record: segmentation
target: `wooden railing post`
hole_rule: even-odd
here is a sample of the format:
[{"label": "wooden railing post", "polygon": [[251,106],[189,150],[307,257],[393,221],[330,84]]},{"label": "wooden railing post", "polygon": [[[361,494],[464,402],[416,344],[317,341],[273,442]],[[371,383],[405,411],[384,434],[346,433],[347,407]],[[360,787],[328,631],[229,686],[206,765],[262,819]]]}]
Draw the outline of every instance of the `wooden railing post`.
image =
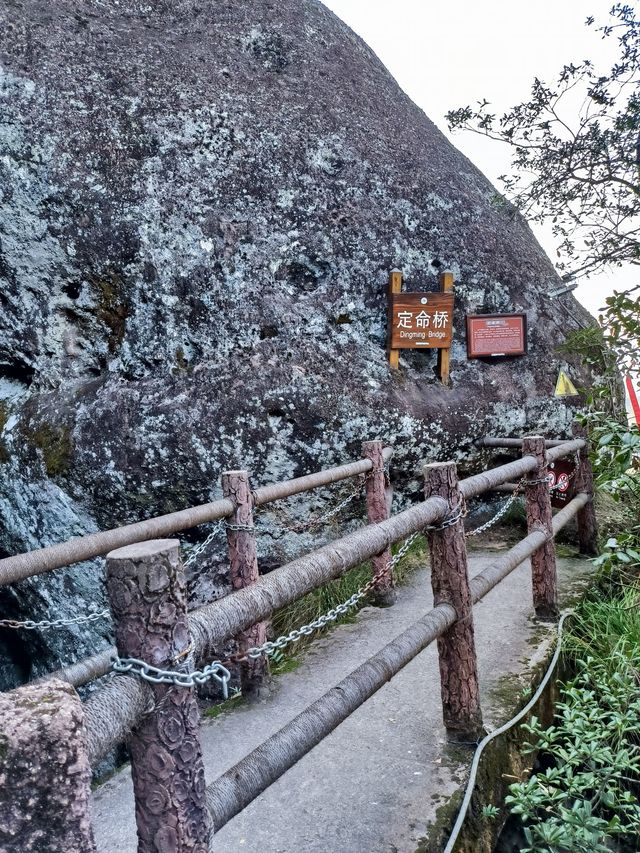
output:
[{"label": "wooden railing post", "polygon": [[96,850],[90,824],[91,770],[87,752],[82,704],[73,687],[60,681],[52,680],[37,684],[31,684],[0,695],[0,849],[5,853],[21,853],[41,851],[48,853],[68,853],[72,851],[92,853]]},{"label": "wooden railing post", "polygon": [[589,555],[596,555],[598,551],[598,530],[594,502],[594,489],[593,472],[589,456],[588,434],[585,428],[576,422],[573,426],[573,436],[580,438],[584,438],[586,443],[584,448],[579,451],[578,464],[578,469],[576,473],[576,493],[585,493],[591,496],[591,499],[577,515],[577,522],[580,552]]},{"label": "wooden railing post", "polygon": [[[227,520],[227,533],[230,569],[230,579],[233,590],[239,590],[257,582],[259,575],[253,515],[253,501],[248,472],[235,470],[222,473],[223,495],[234,503],[235,511]],[[248,698],[257,698],[264,692],[269,674],[268,661],[265,656],[240,663],[241,692]],[[240,651],[263,644],[267,637],[267,622],[259,622],[241,634],[237,639]]]},{"label": "wooden railing post", "polygon": [[456,467],[453,462],[428,464],[424,469],[426,497],[439,496],[448,501],[452,514],[460,512],[460,517],[454,524],[428,532],[431,562],[431,579],[435,606],[444,603],[450,604],[456,610],[457,620],[438,640],[438,647],[444,724],[451,739],[461,741],[474,739],[482,732],[482,723],[474,635],[472,603],[469,587],[466,546],[462,514],[462,496],[459,490]]},{"label": "wooden railing post", "polygon": [[[150,685],[154,698],[154,706],[130,735],[129,742],[138,834],[138,853],[156,853],[173,850],[183,853],[207,853],[210,834],[210,824],[206,807],[204,773],[199,736],[199,713],[194,689],[161,683]],[[190,643],[186,606],[186,589],[177,539],[161,539],[148,541],[114,550],[107,555],[107,586],[115,624],[116,644],[120,658],[136,658],[161,669],[188,672]]]},{"label": "wooden railing post", "polygon": [[552,510],[546,458],[545,439],[540,436],[524,437],[522,449],[523,456],[530,455],[536,457],[537,467],[531,474],[525,489],[526,511],[528,533],[535,531],[543,531],[550,538],[531,556],[533,597],[533,602],[536,614],[540,619],[555,619],[558,614],[557,579],[555,548],[552,524]]},{"label": "wooden railing post", "polygon": [[[383,442],[379,440],[363,442],[362,447],[362,456],[372,461],[372,469],[366,476],[366,496],[367,516],[369,523],[377,523],[383,521],[389,517],[389,508],[387,500],[387,477],[385,472],[383,454]],[[381,575],[380,580],[376,582],[373,593],[374,602],[379,606],[392,606],[396,599],[392,569],[387,569],[391,559],[391,549],[388,547],[378,555],[372,558],[373,576]]]}]

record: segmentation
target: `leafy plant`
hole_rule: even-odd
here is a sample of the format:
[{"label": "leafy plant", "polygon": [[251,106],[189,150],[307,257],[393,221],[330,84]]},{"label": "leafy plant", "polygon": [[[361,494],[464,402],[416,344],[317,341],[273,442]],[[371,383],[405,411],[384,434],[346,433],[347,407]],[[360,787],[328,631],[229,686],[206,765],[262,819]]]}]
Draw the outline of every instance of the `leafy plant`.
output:
[{"label": "leafy plant", "polygon": [[579,356],[582,363],[590,369],[591,386],[579,389],[586,396],[587,411],[602,411],[606,416],[617,417],[624,411],[624,392],[620,376],[618,358],[616,353],[609,344],[604,330],[599,326],[591,326],[568,332],[564,341],[558,348],[559,353]]},{"label": "leafy plant", "polygon": [[[603,38],[617,40],[618,54],[612,68],[597,70],[591,60],[565,64],[554,83],[534,79],[530,99],[499,117],[492,113],[486,98],[475,107],[467,106],[449,112],[446,116],[451,129],[465,129],[508,144],[513,152],[514,175],[501,177],[506,193],[528,218],[538,221],[549,221],[558,240],[559,268],[568,272],[567,278],[626,263],[640,264],[640,243],[638,237],[637,220],[640,213],[639,168],[636,149],[640,119],[640,26],[633,4],[617,3],[611,9],[609,22],[597,28]],[[586,20],[587,26],[595,26],[594,17]]]},{"label": "leafy plant", "polygon": [[638,686],[639,650],[622,643],[612,653],[613,662],[589,657],[580,663],[580,672],[575,679],[564,686],[554,725],[544,730],[535,716],[524,728],[534,739],[524,747],[530,752],[542,748],[552,759],[552,764],[523,782],[511,785],[506,801],[513,813],[521,816],[527,845],[522,853],[559,853],[564,850],[579,853],[604,853],[611,850],[610,838],[622,838],[640,841],[640,805],[633,790],[640,780],[640,747],[637,742],[640,729],[640,693]]},{"label": "leafy plant", "polygon": [[482,815],[485,819],[489,820],[493,820],[497,818],[500,814],[500,810],[496,806],[489,804],[482,807]]},{"label": "leafy plant", "polygon": [[640,471],[640,430],[601,411],[593,411],[584,415],[582,419],[589,429],[593,447],[592,460],[597,486],[617,500],[640,501],[640,486],[637,475]]}]

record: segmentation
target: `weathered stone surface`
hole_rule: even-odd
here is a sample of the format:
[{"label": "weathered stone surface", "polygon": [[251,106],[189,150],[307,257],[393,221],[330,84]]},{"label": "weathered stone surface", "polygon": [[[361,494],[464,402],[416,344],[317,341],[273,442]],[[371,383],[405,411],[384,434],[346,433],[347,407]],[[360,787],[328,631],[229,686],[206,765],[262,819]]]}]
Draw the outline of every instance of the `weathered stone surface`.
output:
[{"label": "weathered stone surface", "polygon": [[[572,297],[548,298],[559,279],[523,220],[507,206],[494,204],[495,190],[404,94],[368,47],[316,0],[175,2],[5,0],[0,9],[0,491],[7,522],[0,530],[0,547],[9,553],[68,536],[77,526],[112,525],[219,495],[220,471],[245,467],[264,483],[358,456],[361,440],[379,437],[399,445],[393,467],[405,470],[405,489],[419,495],[418,471],[425,459],[462,458],[480,432],[564,431],[571,417],[565,403],[551,398],[559,362],[556,347],[586,316]],[[435,383],[435,353],[405,353],[397,376],[389,372],[385,352],[385,294],[388,269],[401,266],[412,289],[437,287],[437,273],[448,266],[456,275],[457,307],[450,390]],[[492,364],[465,360],[464,312],[524,309],[530,318],[530,352],[526,357]],[[300,540],[276,536],[261,543],[261,563],[280,561]],[[43,524],[23,531],[21,503],[29,482],[28,513]],[[53,515],[43,509],[37,493],[53,488],[57,489]],[[66,658],[54,635],[42,641],[53,657]],[[224,588],[219,575],[199,587],[201,596]],[[290,501],[291,512],[308,512],[315,498]]]},{"label": "weathered stone surface", "polygon": [[50,681],[45,684],[25,686],[15,691],[0,695],[0,849],[6,853],[91,853],[95,850],[89,815],[91,773],[86,748],[82,706],[73,688],[63,682]]}]

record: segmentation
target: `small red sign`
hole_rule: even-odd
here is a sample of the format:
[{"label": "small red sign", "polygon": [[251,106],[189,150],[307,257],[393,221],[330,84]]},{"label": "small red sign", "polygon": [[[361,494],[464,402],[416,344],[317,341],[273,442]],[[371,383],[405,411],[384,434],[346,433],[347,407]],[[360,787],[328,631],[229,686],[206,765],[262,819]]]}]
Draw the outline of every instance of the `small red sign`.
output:
[{"label": "small red sign", "polygon": [[478,358],[525,355],[527,349],[527,334],[526,313],[514,313],[512,314],[467,315],[467,349],[469,358]]},{"label": "small red sign", "polygon": [[549,475],[551,491],[551,503],[554,508],[562,508],[574,497],[575,489],[575,479],[576,467],[574,462],[565,459],[561,459],[549,465]]}]

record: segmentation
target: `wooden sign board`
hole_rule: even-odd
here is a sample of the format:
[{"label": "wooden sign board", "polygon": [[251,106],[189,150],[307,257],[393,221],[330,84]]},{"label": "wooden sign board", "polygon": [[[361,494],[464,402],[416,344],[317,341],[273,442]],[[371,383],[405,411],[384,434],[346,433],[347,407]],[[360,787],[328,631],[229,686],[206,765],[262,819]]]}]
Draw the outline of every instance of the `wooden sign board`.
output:
[{"label": "wooden sign board", "polygon": [[467,350],[469,358],[475,358],[524,355],[527,351],[527,329],[526,314],[522,313],[506,314],[467,315]]},{"label": "wooden sign board", "polygon": [[454,299],[453,293],[432,293],[395,293],[390,295],[390,349],[437,348],[446,348],[451,347]]},{"label": "wooden sign board", "polygon": [[553,487],[551,493],[551,503],[554,508],[562,508],[574,497],[575,487],[575,463],[570,460],[562,459],[549,465],[550,482],[550,486]]}]

